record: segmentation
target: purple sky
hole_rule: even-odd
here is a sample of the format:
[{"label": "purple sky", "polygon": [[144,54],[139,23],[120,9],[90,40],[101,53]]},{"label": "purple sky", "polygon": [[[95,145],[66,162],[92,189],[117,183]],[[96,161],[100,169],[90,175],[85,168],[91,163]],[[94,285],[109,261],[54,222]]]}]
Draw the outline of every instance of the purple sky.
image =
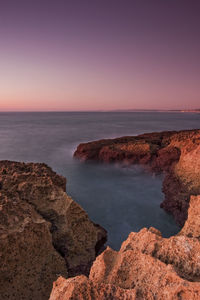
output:
[{"label": "purple sky", "polygon": [[53,0],[1,0],[0,5],[0,110],[96,110],[125,109],[191,109],[200,107],[200,0],[94,0]]}]

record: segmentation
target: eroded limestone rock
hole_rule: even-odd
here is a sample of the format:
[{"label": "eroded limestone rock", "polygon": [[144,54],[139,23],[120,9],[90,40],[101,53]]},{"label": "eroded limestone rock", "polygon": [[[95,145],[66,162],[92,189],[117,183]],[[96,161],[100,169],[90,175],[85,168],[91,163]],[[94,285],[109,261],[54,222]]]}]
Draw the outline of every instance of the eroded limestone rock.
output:
[{"label": "eroded limestone rock", "polygon": [[85,276],[81,275],[74,278],[71,278],[67,280],[60,276],[53,286],[53,290],[50,297],[50,300],[87,300],[91,299],[100,300],[110,299],[125,300],[135,300],[135,290],[133,289],[131,290],[123,289],[115,285],[109,284],[99,283],[95,283],[89,279]]},{"label": "eroded limestone rock", "polygon": [[84,210],[66,194],[66,179],[52,171],[46,164],[21,163],[6,161],[0,161],[0,283],[0,299],[31,299],[33,300],[48,299],[52,286],[53,281],[60,275],[69,276],[80,274],[87,274],[96,255],[99,249],[106,239],[106,233],[104,229],[90,221]]},{"label": "eroded limestone rock", "polygon": [[[137,233],[131,233],[128,238],[122,245],[120,251],[117,252],[108,247],[102,254],[97,257],[90,271],[89,279],[82,277],[77,277],[70,279],[59,278],[54,285],[50,300],[72,300],[91,299],[114,300],[124,299],[167,300],[195,300],[200,299],[200,244],[199,239],[196,235],[196,228],[199,228],[200,210],[195,210],[196,203],[200,203],[200,196],[193,198],[190,204],[189,215],[184,227],[178,235],[168,238],[162,238],[161,233],[154,228],[144,229]],[[195,233],[188,236],[188,231],[192,221],[191,232],[193,228]],[[109,293],[111,288],[116,294]]]},{"label": "eroded limestone rock", "polygon": [[166,211],[172,214],[179,225],[183,226],[186,219],[190,196],[200,194],[200,130],[186,130],[177,132],[175,131],[155,133],[149,133],[133,137],[125,137],[113,139],[95,141],[79,145],[74,155],[76,157],[82,160],[93,160],[110,163],[115,162],[125,164],[140,164],[152,172],[159,173],[164,172],[165,176],[163,183],[163,191],[165,195],[165,199],[161,205]]}]

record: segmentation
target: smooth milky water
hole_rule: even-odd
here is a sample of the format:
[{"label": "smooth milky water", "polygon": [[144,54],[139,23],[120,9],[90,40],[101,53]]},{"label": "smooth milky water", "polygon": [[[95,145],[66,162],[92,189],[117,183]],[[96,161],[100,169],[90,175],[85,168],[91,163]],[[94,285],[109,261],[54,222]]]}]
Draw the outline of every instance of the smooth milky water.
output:
[{"label": "smooth milky water", "polygon": [[79,143],[104,138],[112,138],[127,135],[136,135],[141,133],[168,130],[175,130],[200,128],[200,114],[186,113],[130,112],[95,112],[91,113],[83,112],[61,113],[0,113],[0,161],[4,159],[29,162],[45,162],[61,175],[67,176],[67,193],[85,209],[93,221],[102,225],[108,232],[108,244],[115,249],[119,248],[121,243],[131,231],[137,231],[144,227],[155,226],[166,237],[178,232],[178,228],[171,217],[158,206],[164,197],[161,191],[163,178],[152,176],[139,167],[122,168],[118,166],[92,163],[82,163],[73,159],[73,153]]}]

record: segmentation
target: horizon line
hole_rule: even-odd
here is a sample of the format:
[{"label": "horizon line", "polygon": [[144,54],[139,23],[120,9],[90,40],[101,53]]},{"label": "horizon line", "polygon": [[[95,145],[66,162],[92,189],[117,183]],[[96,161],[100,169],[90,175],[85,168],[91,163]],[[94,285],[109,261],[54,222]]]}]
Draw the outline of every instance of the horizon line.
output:
[{"label": "horizon line", "polygon": [[101,109],[95,110],[3,110],[1,111],[0,109],[0,113],[41,113],[55,113],[76,112],[146,112],[188,112],[196,112],[200,111],[200,109],[199,108],[187,109],[179,108],[181,109],[117,109],[105,110]]}]

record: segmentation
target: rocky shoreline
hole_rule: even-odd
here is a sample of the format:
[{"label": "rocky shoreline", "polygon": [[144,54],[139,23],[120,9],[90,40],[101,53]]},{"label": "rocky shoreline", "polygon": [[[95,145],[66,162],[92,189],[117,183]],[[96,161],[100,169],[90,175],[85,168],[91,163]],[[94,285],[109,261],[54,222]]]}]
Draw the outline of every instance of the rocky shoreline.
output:
[{"label": "rocky shoreline", "polygon": [[122,243],[121,249],[117,252],[108,247],[96,260],[93,264],[90,273],[89,278],[83,275],[68,279],[60,277],[54,284],[50,300],[80,300],[85,299],[105,300],[109,299],[124,300],[140,300],[144,299],[151,300],[155,299],[162,300],[196,300],[200,299],[200,262],[199,258],[200,250],[200,243],[199,239],[200,229],[200,196],[193,196],[190,201],[189,216],[183,228],[178,235],[167,238],[163,238],[160,232],[154,228],[143,228],[140,232],[136,233],[132,232],[126,241]]},{"label": "rocky shoreline", "polygon": [[67,300],[80,300],[95,299],[99,300],[114,299],[118,300],[165,299],[200,299],[200,164],[200,130],[187,130],[178,132],[165,132],[139,135],[139,136],[96,141],[79,145],[74,155],[77,159],[86,160],[93,160],[106,163],[139,164],[155,174],[164,173],[163,190],[165,198],[161,206],[167,211],[172,213],[177,223],[183,227],[178,234],[169,238],[163,238],[160,232],[154,228],[144,228],[138,233],[131,232],[127,240],[121,245],[121,249],[117,252],[108,247],[98,256],[100,249],[106,241],[106,230],[90,221],[85,211],[66,194],[66,179],[58,175],[45,164],[0,161],[0,299]]},{"label": "rocky shoreline", "polygon": [[74,154],[75,157],[83,161],[92,160],[108,163],[119,163],[127,165],[131,165],[136,164],[141,165],[148,169],[149,171],[157,174],[164,173],[163,187],[163,191],[165,198],[160,206],[173,215],[177,223],[182,227],[187,217],[190,196],[200,194],[200,130],[185,130],[180,132],[172,131],[142,134],[138,136],[124,137],[113,139],[102,140],[81,144],[77,148]]}]

